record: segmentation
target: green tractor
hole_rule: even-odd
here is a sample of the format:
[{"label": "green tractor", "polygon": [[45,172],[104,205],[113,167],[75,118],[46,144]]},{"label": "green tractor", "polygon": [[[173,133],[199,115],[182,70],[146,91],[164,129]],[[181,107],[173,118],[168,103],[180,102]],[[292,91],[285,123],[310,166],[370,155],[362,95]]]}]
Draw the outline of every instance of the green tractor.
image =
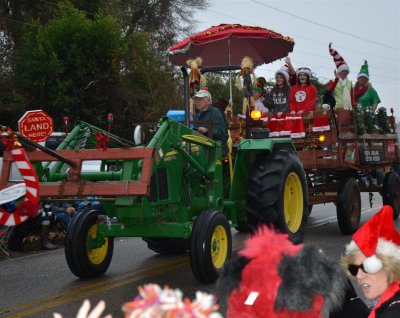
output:
[{"label": "green tractor", "polygon": [[[41,182],[40,187],[42,200],[68,200],[94,197],[103,203],[104,209],[85,209],[74,218],[67,232],[65,248],[66,259],[72,273],[81,278],[90,278],[99,276],[106,272],[111,262],[115,237],[143,237],[150,249],[158,253],[170,253],[189,252],[191,267],[195,277],[202,283],[214,282],[231,255],[232,246],[231,227],[240,230],[255,229],[261,224],[272,225],[279,230],[288,234],[294,243],[302,243],[307,213],[308,200],[306,176],[290,138],[274,138],[242,139],[235,151],[234,167],[228,198],[224,191],[224,161],[221,144],[206,137],[170,118],[161,118],[154,135],[145,146],[140,146],[84,122],[77,125],[54,152],[40,145],[37,150],[27,147],[28,157],[36,166]],[[84,171],[85,162],[101,159],[98,171]],[[107,138],[107,149],[99,147],[98,139]]]}]

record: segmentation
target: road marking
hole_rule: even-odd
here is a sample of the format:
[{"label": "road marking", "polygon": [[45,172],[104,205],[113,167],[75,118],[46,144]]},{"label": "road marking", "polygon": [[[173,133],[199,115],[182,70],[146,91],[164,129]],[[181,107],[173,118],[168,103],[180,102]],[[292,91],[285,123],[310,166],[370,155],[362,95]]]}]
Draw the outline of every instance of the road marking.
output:
[{"label": "road marking", "polygon": [[[176,260],[160,264],[156,264],[150,267],[103,280],[102,281],[86,285],[64,292],[27,303],[0,311],[0,315],[5,314],[11,315],[16,318],[20,317],[24,317],[56,307],[60,305],[81,299],[83,300],[89,296],[113,289],[139,280],[153,277],[171,270],[183,267],[189,264],[189,259],[187,256]],[[25,311],[21,310],[29,309]]]},{"label": "road marking", "polygon": [[[322,219],[317,220],[319,221],[314,222],[309,226],[305,227],[308,228],[313,228],[325,225],[333,222],[337,222],[337,216],[331,216],[333,217],[329,217]],[[372,212],[376,212],[383,207],[375,207],[377,208],[366,209],[368,210],[361,211],[361,215]]]}]

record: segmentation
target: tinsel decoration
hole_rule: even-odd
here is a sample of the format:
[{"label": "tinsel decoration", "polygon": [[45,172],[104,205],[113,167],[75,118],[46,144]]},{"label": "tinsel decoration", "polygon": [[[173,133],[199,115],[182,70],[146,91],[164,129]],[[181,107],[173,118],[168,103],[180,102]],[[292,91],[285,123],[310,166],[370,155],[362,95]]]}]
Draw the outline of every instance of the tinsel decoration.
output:
[{"label": "tinsel decoration", "polygon": [[353,117],[355,121],[356,125],[356,130],[358,135],[362,135],[365,133],[364,116],[363,114],[361,105],[358,104],[357,106],[353,108]]},{"label": "tinsel decoration", "polygon": [[315,132],[307,130],[306,131],[306,135],[304,139],[303,151],[304,150],[309,150],[318,148],[320,144],[319,138],[320,132]]},{"label": "tinsel decoration", "polygon": [[377,129],[377,118],[376,114],[372,111],[371,107],[369,107],[364,110],[364,119],[365,131],[370,134],[375,132]]},{"label": "tinsel decoration", "polygon": [[382,130],[383,133],[390,133],[391,131],[389,126],[388,119],[387,115],[386,108],[382,107],[378,109],[377,118],[378,127]]}]

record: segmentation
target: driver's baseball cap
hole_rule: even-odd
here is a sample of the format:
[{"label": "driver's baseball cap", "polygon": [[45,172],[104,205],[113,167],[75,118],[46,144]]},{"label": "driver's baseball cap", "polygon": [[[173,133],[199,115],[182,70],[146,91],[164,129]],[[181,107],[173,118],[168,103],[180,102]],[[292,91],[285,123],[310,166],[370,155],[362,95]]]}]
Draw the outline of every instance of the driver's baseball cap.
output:
[{"label": "driver's baseball cap", "polygon": [[195,94],[194,98],[202,98],[206,97],[210,99],[211,101],[212,97],[210,93],[208,92],[210,91],[204,90],[200,90]]}]

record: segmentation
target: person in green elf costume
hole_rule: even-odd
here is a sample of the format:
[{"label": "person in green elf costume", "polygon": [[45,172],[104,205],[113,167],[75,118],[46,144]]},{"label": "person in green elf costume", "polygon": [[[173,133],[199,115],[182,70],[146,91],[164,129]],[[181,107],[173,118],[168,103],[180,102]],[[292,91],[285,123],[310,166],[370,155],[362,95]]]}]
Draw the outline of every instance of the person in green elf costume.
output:
[{"label": "person in green elf costume", "polygon": [[361,105],[363,111],[367,109],[367,108],[371,108],[372,111],[375,111],[377,109],[378,105],[381,101],[375,89],[374,89],[369,81],[369,77],[368,64],[366,60],[365,60],[358,74],[357,78],[357,82],[354,87],[354,91],[355,99],[356,103]]}]

